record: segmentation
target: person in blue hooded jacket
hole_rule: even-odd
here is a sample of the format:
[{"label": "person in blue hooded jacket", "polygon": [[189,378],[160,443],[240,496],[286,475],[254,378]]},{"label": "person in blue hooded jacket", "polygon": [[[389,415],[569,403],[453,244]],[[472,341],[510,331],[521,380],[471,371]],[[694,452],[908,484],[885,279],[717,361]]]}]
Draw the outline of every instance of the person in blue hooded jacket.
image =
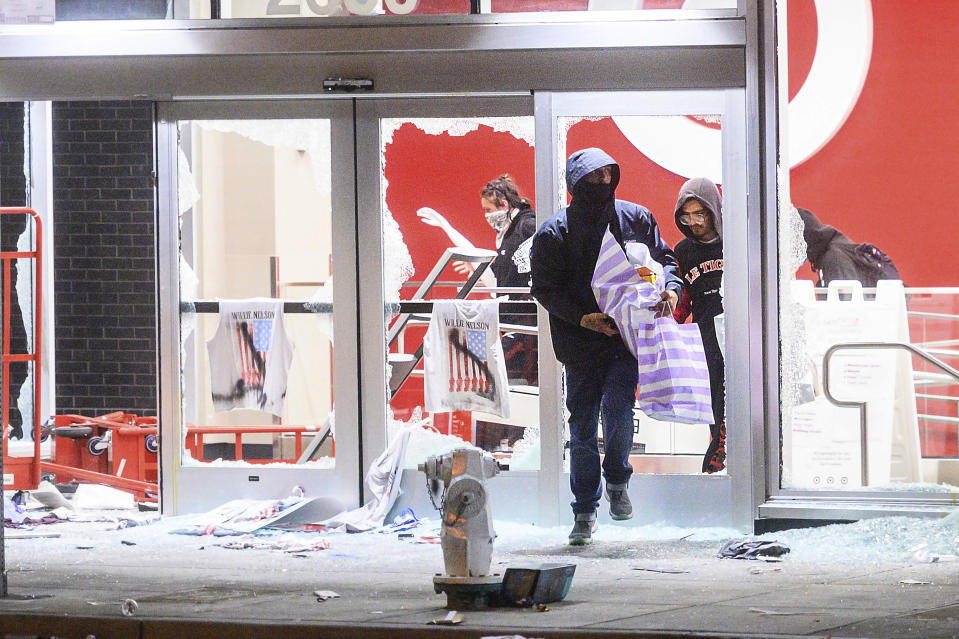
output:
[{"label": "person in blue hooded jacket", "polygon": [[[570,204],[545,222],[534,236],[531,251],[531,294],[548,311],[554,353],[566,369],[566,403],[569,411],[571,487],[574,497],[572,504],[575,522],[568,542],[573,545],[589,544],[596,525],[596,513],[602,493],[601,478],[605,479],[611,518],[618,520],[629,519],[633,513],[626,486],[633,471],[629,461],[633,430],[633,408],[638,377],[636,359],[627,348],[610,317],[600,312],[590,284],[606,227],[623,247],[630,242],[644,242],[653,258],[664,266],[665,290],[662,298],[673,308],[682,290],[676,257],[661,238],[656,221],[646,207],[614,198],[621,172],[614,159],[599,148],[590,148],[574,152],[567,161],[566,180],[572,198]],[[603,414],[604,459],[601,466],[598,448],[598,426],[600,409]]]}]

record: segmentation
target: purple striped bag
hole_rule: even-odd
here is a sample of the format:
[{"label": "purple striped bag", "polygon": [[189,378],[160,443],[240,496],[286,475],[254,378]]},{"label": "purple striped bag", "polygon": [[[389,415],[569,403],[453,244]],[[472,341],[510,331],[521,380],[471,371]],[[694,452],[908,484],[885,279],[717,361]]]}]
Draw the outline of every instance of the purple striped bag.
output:
[{"label": "purple striped bag", "polygon": [[638,407],[649,417],[657,420],[708,425],[713,422],[708,372],[699,327],[695,324],[678,325],[671,316],[656,318],[653,308],[659,302],[662,288],[645,281],[629,262],[622,248],[607,228],[591,283],[600,310],[613,318],[625,344],[638,361],[639,385]]},{"label": "purple striped bag", "polygon": [[692,424],[711,424],[713,420],[709,376],[700,332],[697,323],[679,325],[671,316],[653,318],[650,322],[638,327],[637,350],[635,354],[638,362],[639,382],[638,406],[643,413],[653,419]]}]

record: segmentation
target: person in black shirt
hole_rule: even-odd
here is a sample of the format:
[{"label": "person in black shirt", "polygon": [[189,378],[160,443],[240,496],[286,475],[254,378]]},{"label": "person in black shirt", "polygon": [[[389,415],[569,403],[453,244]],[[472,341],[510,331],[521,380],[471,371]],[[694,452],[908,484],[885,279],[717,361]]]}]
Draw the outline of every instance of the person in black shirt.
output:
[{"label": "person in black shirt", "polygon": [[[532,237],[537,230],[535,213],[529,200],[520,195],[516,186],[507,173],[487,183],[481,191],[481,204],[488,222],[497,233],[496,240],[497,255],[490,266],[498,287],[528,287],[530,283],[530,267],[529,254]],[[537,385],[536,338],[532,335],[514,332],[505,332],[502,341],[508,377],[514,380],[522,380],[528,385]],[[501,313],[500,321],[506,324],[535,325],[536,319],[517,314]],[[509,300],[532,299],[527,294],[509,294]]]},{"label": "person in black shirt", "polygon": [[[495,244],[497,255],[481,278],[483,285],[499,287],[528,287],[530,283],[530,264],[529,255],[532,235],[537,231],[535,213],[529,200],[521,196],[516,185],[507,173],[485,184],[480,191],[482,208],[487,222],[496,232]],[[538,385],[536,342],[535,335],[507,331],[503,332],[502,343],[509,379],[529,385]],[[473,244],[451,225],[441,214],[426,206],[416,212],[424,223],[441,228],[458,248],[474,248]],[[501,324],[535,325],[535,318],[513,313],[500,313]],[[463,262],[455,261],[452,266],[459,275],[469,276],[473,267]],[[531,299],[528,294],[513,293],[507,297],[514,300]]]},{"label": "person in black shirt", "polygon": [[700,329],[709,372],[714,423],[710,425],[711,440],[703,459],[702,472],[713,473],[725,468],[725,412],[724,359],[717,337],[714,318],[724,312],[721,288],[723,269],[722,217],[722,201],[717,186],[707,178],[694,178],[687,181],[680,190],[675,211],[675,222],[685,236],[674,248],[685,287],[684,295],[674,313],[674,318],[680,323],[685,322],[690,313]]}]

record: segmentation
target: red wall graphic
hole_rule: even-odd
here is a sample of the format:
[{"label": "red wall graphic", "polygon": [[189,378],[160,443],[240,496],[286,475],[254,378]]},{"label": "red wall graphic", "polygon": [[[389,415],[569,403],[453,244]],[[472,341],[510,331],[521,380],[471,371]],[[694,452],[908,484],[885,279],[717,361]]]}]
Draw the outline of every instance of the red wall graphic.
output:
[{"label": "red wall graphic", "polygon": [[[836,226],[854,240],[874,242],[892,256],[909,286],[950,286],[950,273],[938,263],[954,249],[952,232],[927,232],[926,212],[944,209],[959,166],[955,150],[959,145],[959,127],[953,125],[959,115],[954,87],[959,85],[959,65],[951,64],[951,45],[959,34],[959,4],[951,0],[925,0],[911,3],[873,2],[874,39],[871,62],[860,98],[841,129],[817,154],[790,172],[793,203],[816,213],[823,222]],[[414,213],[419,206],[435,207],[479,245],[492,246],[492,232],[483,222],[476,195],[485,181],[505,171],[515,175],[526,195],[533,195],[532,149],[508,135],[484,129],[465,137],[430,136],[412,127],[403,127],[388,150],[390,189],[387,200],[411,247],[417,270],[435,260],[436,242],[446,243],[442,232],[419,222]],[[605,120],[581,123],[570,131],[568,150],[596,145],[604,148],[622,164],[622,183],[617,196],[649,206],[670,242],[679,238],[670,218],[675,194],[684,179],[651,163],[621,135],[613,122]],[[816,12],[813,0],[790,0],[789,6],[790,96],[794,96],[807,76],[816,46]],[[411,158],[409,166],[393,168],[393,156]],[[429,175],[416,176],[417,168],[428,168]],[[434,10],[444,9],[437,0]]]},{"label": "red wall graphic", "polygon": [[[951,0],[927,0],[908,2],[873,1],[874,36],[871,62],[862,93],[848,119],[832,140],[811,159],[791,171],[792,202],[810,210],[824,222],[836,226],[854,240],[875,243],[894,259],[907,286],[953,286],[951,271],[942,267],[947,256],[956,253],[954,232],[936,222],[945,218],[933,213],[949,207],[950,191],[957,182],[959,135],[959,105],[954,94],[959,80],[959,65],[954,64],[953,43],[959,34],[959,4]],[[794,46],[808,47],[810,12],[805,8],[790,24],[790,53]],[[812,2],[790,0],[789,5],[809,6]]]},{"label": "red wall graphic", "polygon": [[[955,253],[956,235],[952,227],[952,193],[959,180],[959,102],[955,95],[959,80],[959,65],[954,63],[953,44],[959,40],[959,3],[954,0],[919,0],[912,2],[874,0],[871,60],[861,94],[841,128],[817,153],[791,171],[791,197],[795,205],[812,210],[824,223],[834,225],[854,241],[875,243],[892,257],[908,287],[953,286],[951,271],[942,265]],[[477,246],[493,248],[493,231],[486,225],[479,203],[479,191],[486,181],[506,171],[514,176],[524,195],[534,199],[533,148],[511,135],[483,127],[464,136],[429,135],[409,123],[398,130],[386,151],[388,188],[386,202],[402,229],[416,268],[415,280],[423,279],[449,242],[443,232],[420,222],[414,211],[425,205],[440,211]],[[566,152],[599,145],[620,163],[622,179],[616,196],[648,206],[658,221],[664,238],[673,245],[680,237],[672,216],[677,191],[685,179],[656,165],[627,140],[611,119],[581,122],[569,130]],[[792,0],[788,3],[789,97],[795,96],[809,74],[819,35],[814,0]],[[954,429],[934,443],[927,431],[923,444],[925,454],[956,454]],[[934,309],[938,312],[959,313],[950,301]],[[811,270],[803,265],[798,276],[812,279]],[[532,2],[521,3],[527,10],[544,8]],[[913,296],[911,308],[928,302]],[[455,279],[450,270],[443,279]]]}]

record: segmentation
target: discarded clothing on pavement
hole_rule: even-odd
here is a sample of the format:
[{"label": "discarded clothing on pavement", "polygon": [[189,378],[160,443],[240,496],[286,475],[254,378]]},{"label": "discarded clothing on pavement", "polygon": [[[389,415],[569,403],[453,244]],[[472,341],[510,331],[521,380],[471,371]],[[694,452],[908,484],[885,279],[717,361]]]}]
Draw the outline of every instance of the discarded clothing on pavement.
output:
[{"label": "discarded clothing on pavement", "polygon": [[732,540],[723,545],[717,557],[722,558],[749,559],[759,559],[767,557],[779,557],[791,551],[790,548],[784,544],[776,541],[752,540]]},{"label": "discarded clothing on pavement", "polygon": [[398,533],[418,527],[421,522],[416,516],[412,508],[406,508],[401,513],[394,517],[392,523],[380,527],[376,532],[383,533]]},{"label": "discarded clothing on pavement", "polygon": [[400,493],[400,487],[406,450],[411,434],[411,429],[405,429],[394,436],[388,446],[372,464],[365,477],[365,485],[370,489],[371,497],[363,506],[356,509],[342,512],[321,522],[330,529],[343,529],[349,532],[364,532],[384,525],[387,516]]}]

